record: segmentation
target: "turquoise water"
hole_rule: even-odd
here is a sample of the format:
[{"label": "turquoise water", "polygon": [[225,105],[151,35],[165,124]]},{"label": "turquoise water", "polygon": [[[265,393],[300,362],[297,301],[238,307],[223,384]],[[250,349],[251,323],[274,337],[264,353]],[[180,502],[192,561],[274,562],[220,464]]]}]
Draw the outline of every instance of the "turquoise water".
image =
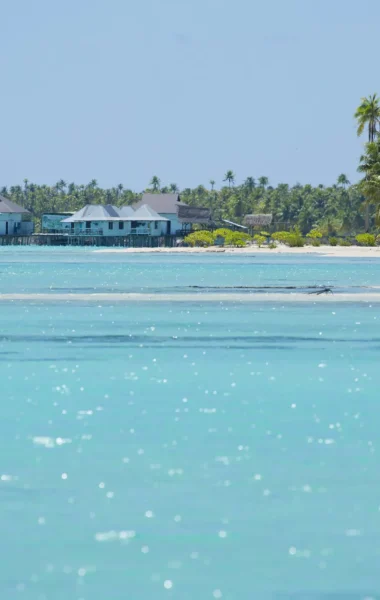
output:
[{"label": "turquoise water", "polygon": [[[380,495],[378,434],[380,426],[379,396],[380,318],[378,306],[362,302],[321,304],[267,301],[252,304],[232,301],[203,303],[199,288],[196,302],[119,303],[76,300],[42,302],[35,298],[0,302],[0,374],[1,384],[0,457],[1,545],[0,598],[34,600],[199,600],[358,599],[380,598]],[[187,292],[195,285],[209,287],[334,285],[338,290],[380,285],[380,261],[281,256],[122,255],[57,249],[3,250],[0,256],[0,293],[35,293],[112,291]]]}]

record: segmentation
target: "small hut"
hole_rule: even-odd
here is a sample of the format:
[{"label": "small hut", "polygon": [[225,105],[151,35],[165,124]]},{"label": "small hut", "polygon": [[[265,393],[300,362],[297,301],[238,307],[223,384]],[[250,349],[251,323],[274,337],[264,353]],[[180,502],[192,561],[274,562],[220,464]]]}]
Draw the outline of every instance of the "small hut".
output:
[{"label": "small hut", "polygon": [[252,214],[244,216],[244,223],[251,229],[258,227],[262,228],[270,226],[272,222],[273,216],[272,214]]}]

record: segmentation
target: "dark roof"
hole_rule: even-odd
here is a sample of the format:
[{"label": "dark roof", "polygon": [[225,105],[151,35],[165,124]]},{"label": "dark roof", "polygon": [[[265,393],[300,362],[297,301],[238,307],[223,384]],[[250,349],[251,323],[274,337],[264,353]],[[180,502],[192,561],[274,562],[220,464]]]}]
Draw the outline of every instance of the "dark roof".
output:
[{"label": "dark roof", "polygon": [[148,205],[159,214],[163,213],[166,214],[176,214],[177,212],[178,206],[186,206],[180,199],[180,194],[164,194],[144,193],[141,201],[138,202],[132,207],[136,209],[145,204]]},{"label": "dark roof", "polygon": [[182,202],[178,207],[178,219],[183,223],[192,224],[190,223],[211,224],[211,212],[210,208],[183,205]]},{"label": "dark roof", "polygon": [[0,214],[8,213],[9,214],[30,214],[29,211],[17,204],[8,199],[3,196],[0,195]]}]

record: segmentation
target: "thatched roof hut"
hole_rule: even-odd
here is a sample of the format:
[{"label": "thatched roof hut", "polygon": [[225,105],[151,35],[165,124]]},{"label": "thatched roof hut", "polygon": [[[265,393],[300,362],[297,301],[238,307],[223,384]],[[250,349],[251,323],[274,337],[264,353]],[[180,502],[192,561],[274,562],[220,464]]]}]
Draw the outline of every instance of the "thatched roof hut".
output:
[{"label": "thatched roof hut", "polygon": [[244,218],[244,224],[250,227],[263,226],[268,226],[272,223],[273,215],[271,214],[252,214],[250,215],[246,215]]},{"label": "thatched roof hut", "polygon": [[177,206],[177,212],[179,221],[185,224],[190,224],[194,223],[203,224],[210,224],[211,220],[211,212],[209,208],[198,207],[179,204]]}]

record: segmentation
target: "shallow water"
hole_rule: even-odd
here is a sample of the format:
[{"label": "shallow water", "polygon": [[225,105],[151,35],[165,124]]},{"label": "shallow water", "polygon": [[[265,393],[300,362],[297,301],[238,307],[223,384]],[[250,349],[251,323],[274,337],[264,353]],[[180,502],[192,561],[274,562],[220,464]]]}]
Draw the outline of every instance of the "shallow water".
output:
[{"label": "shallow water", "polygon": [[[377,306],[362,302],[309,304],[261,302],[203,302],[201,293],[196,301],[152,303],[18,300],[1,302],[0,337],[1,418],[0,423],[0,515],[1,545],[0,598],[35,600],[209,599],[379,599],[380,523],[380,498],[378,434],[380,423],[378,405],[380,341],[380,314]],[[63,288],[83,294],[97,290],[183,293],[192,285],[333,285],[343,289],[380,285],[380,261],[306,257],[99,255],[92,251],[48,249],[3,251],[0,258],[0,293],[50,293]]]}]

